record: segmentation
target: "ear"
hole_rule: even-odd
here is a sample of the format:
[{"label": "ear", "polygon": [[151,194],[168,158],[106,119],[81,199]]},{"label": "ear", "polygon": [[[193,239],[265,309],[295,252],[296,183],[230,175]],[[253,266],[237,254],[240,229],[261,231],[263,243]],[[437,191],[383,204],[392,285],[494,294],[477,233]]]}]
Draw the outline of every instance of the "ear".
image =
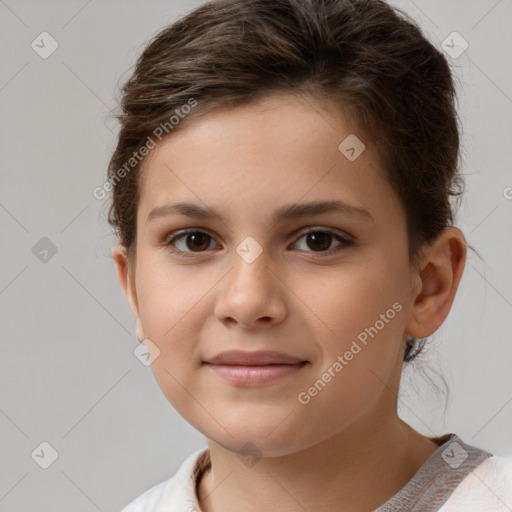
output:
[{"label": "ear", "polygon": [[415,294],[405,329],[405,333],[418,339],[427,337],[436,331],[444,321],[450,310],[465,266],[467,247],[465,237],[458,228],[449,227],[444,229],[435,241],[425,251],[421,259],[421,263],[414,277],[418,284],[414,292]]},{"label": "ear", "polygon": [[126,250],[125,246],[118,245],[112,248],[111,253],[117,267],[118,279],[127,299],[129,306],[136,321],[137,336],[140,342],[145,339],[145,338],[139,314],[137,294],[135,284],[134,273],[128,264]]}]

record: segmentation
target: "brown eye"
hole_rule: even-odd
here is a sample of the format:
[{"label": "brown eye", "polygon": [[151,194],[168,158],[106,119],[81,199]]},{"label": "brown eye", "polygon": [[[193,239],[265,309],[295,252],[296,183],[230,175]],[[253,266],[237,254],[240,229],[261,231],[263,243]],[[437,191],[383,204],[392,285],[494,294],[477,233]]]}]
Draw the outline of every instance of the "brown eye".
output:
[{"label": "brown eye", "polygon": [[329,249],[332,242],[333,236],[328,233],[317,231],[319,232],[313,232],[306,235],[306,242],[309,248],[316,251],[325,251]]},{"label": "brown eye", "polygon": [[211,241],[211,237],[207,234],[200,232],[196,232],[191,234],[186,235],[186,244],[189,249],[193,251],[200,251],[208,249]]},{"label": "brown eye", "polygon": [[172,238],[167,244],[167,245],[175,247],[178,251],[186,253],[198,253],[203,252],[209,249],[213,240],[213,238],[207,233],[200,231],[186,231]]},{"label": "brown eye", "polygon": [[[340,234],[327,230],[323,230],[315,229],[317,230],[312,230],[302,235],[296,243],[299,250],[306,252],[320,253],[328,251],[334,252],[340,250],[353,244],[353,242],[350,238],[341,236]],[[337,243],[333,246],[333,242]]]}]

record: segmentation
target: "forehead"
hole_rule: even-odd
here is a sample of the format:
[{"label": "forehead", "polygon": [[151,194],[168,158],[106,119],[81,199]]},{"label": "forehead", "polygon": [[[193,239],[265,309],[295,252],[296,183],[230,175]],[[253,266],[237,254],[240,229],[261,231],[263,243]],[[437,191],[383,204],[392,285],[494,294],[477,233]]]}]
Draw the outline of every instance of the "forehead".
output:
[{"label": "forehead", "polygon": [[273,94],[245,106],[217,110],[191,121],[155,147],[148,156],[142,167],[140,211],[147,216],[150,209],[184,195],[188,197],[216,207],[241,201],[249,208],[255,202],[275,203],[299,199],[307,194],[309,199],[340,195],[346,200],[363,207],[361,201],[366,196],[367,201],[387,187],[370,141],[366,140],[352,119],[348,118],[341,108],[317,101],[311,97],[282,94]]},{"label": "forehead", "polygon": [[200,150],[207,150],[208,158],[227,160],[240,160],[247,164],[254,157],[264,160],[277,155],[288,160],[302,159],[305,155],[309,159],[318,159],[318,151],[325,150],[347,135],[359,131],[354,125],[350,126],[340,110],[335,112],[332,105],[326,108],[313,98],[276,92],[247,104],[235,107],[221,107],[188,122],[186,118],[169,137],[158,144],[143,166],[147,168],[156,160],[169,159],[170,153],[174,153],[173,160],[181,159],[182,153],[188,149],[197,149],[195,153],[186,155],[190,158],[205,156]]}]

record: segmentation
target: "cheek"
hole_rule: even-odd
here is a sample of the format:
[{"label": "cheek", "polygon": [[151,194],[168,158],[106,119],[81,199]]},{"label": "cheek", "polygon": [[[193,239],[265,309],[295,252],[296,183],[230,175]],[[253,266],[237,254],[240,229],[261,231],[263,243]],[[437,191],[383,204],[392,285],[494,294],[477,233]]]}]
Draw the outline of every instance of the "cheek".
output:
[{"label": "cheek", "polygon": [[318,419],[316,427],[328,435],[331,430],[347,426],[376,404],[393,376],[401,356],[401,343],[405,320],[405,309],[403,304],[404,286],[403,278],[386,259],[374,259],[372,264],[355,265],[332,273],[322,286],[313,286],[314,282],[304,282],[298,293],[303,293],[307,298],[306,302],[320,319],[311,316],[311,333],[320,347],[321,358],[314,376],[302,391],[302,406],[309,416]]},{"label": "cheek", "polygon": [[[201,327],[200,316],[206,314],[203,304],[191,293],[182,293],[178,295],[172,292],[173,288],[167,289],[164,281],[159,280],[153,289],[153,293],[148,294],[141,303],[140,308],[141,319],[146,337],[153,341],[160,350],[160,354],[151,365],[151,369],[158,385],[164,395],[177,411],[194,426],[194,418],[200,416],[201,410],[194,412],[194,403],[190,398],[197,395],[195,376],[200,364],[200,358],[197,350]],[[173,279],[173,285],[177,284]]]},{"label": "cheek", "polygon": [[[367,339],[378,339],[380,343],[374,343],[375,357],[382,357],[386,352],[402,335],[405,322],[402,313],[405,284],[403,274],[396,270],[397,263],[392,264],[384,258],[375,257],[371,260],[332,269],[327,273],[324,268],[321,281],[313,275],[307,277],[303,276],[298,280],[294,289],[299,297],[303,297],[305,305],[313,312],[309,315],[318,340],[322,345],[322,352],[332,359],[348,350],[354,340],[360,340],[362,347]],[[325,359],[324,364],[331,363]]]},{"label": "cheek", "polygon": [[201,321],[207,313],[205,308],[209,291],[213,289],[218,279],[215,275],[200,272],[192,266],[178,266],[172,263],[164,248],[160,250],[139,247],[137,252],[136,283],[139,315],[145,337],[151,340],[158,348],[159,354],[150,366],[154,377],[163,394],[176,411],[197,428],[196,418],[204,414],[192,397],[202,398],[197,392],[194,380],[200,361],[197,351],[198,340],[202,325]]},{"label": "cheek", "polygon": [[153,337],[158,340],[164,349],[171,345],[176,349],[180,350],[180,342],[184,343],[183,332],[185,324],[189,333],[189,338],[193,337],[199,324],[190,321],[190,317],[198,314],[203,306],[203,300],[214,287],[218,278],[214,273],[202,272],[192,266],[178,266],[169,262],[164,252],[141,257],[140,267],[138,295],[140,316],[148,338]]},{"label": "cheek", "polygon": [[[140,264],[140,290],[138,290],[139,312],[145,337],[150,339],[160,349],[160,355],[152,364],[152,369],[159,383],[165,381],[170,393],[179,389],[179,383],[187,386],[191,365],[198,365],[197,343],[207,311],[207,294],[214,286],[216,281],[212,275],[194,274],[192,269],[173,271],[170,266],[146,261],[144,266]],[[169,399],[169,394],[164,391]]]}]

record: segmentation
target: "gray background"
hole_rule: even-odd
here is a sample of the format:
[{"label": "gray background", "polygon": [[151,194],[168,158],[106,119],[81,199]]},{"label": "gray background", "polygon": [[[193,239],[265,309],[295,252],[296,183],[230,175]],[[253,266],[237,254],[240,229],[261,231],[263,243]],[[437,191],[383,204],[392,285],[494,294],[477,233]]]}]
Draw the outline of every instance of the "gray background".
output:
[{"label": "gray background", "polygon": [[[0,0],[0,174],[0,227],[1,231],[0,278],[1,346],[0,377],[0,512],[116,511],[149,487],[171,476],[186,456],[206,443],[203,437],[178,416],[156,385],[149,367],[144,367],[132,353],[137,346],[135,325],[117,279],[109,248],[115,243],[105,219],[106,202],[95,199],[91,191],[104,182],[106,166],[115,143],[116,124],[107,117],[115,105],[117,86],[125,80],[144,44],[157,30],[202,2],[181,1],[46,1]],[[437,0],[393,1],[415,17],[438,47],[455,30],[470,44],[466,52],[457,59],[449,58],[458,77],[460,116],[464,124],[463,143],[464,167],[468,189],[457,222],[483,259],[470,252],[462,283],[450,316],[433,338],[427,361],[405,371],[400,407],[402,417],[427,436],[456,431],[466,442],[512,457],[512,346],[510,339],[512,312],[512,188],[512,77],[512,0]],[[42,59],[30,46],[42,31],[48,31],[60,46],[48,59]],[[58,452],[58,459],[47,469],[42,469],[30,455],[45,440]],[[450,389],[449,401],[436,393],[437,372],[443,375]],[[38,242],[46,236],[58,250],[55,255],[41,253],[48,241]]]}]

